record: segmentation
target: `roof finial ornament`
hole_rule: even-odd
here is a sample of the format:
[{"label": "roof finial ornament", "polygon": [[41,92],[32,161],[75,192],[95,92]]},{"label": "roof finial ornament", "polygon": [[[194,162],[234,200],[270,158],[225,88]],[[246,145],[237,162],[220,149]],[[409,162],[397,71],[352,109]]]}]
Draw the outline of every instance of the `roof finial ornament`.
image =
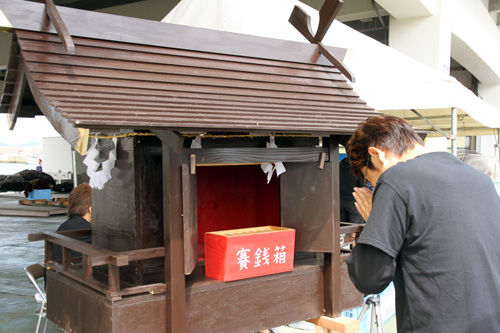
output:
[{"label": "roof finial ornament", "polygon": [[45,0],[46,12],[51,22],[54,26],[66,50],[70,54],[75,54],[75,46],[71,36],[57,8],[52,0]]},{"label": "roof finial ornament", "polygon": [[318,13],[320,18],[317,31],[315,35],[313,35],[311,27],[311,18],[303,9],[298,6],[295,6],[289,19],[289,21],[308,41],[319,46],[319,52],[325,56],[333,65],[339,69],[341,73],[354,83],[355,79],[353,75],[321,42],[335,18],[343,4],[343,0],[326,0]]}]

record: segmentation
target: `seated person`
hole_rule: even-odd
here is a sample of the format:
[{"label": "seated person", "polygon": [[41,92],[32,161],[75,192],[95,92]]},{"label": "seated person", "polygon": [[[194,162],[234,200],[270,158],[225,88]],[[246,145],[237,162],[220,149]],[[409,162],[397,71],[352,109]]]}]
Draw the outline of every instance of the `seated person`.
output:
[{"label": "seated person", "polygon": [[[63,231],[85,229],[92,229],[91,221],[92,217],[91,202],[91,187],[85,183],[79,185],[71,191],[68,200],[68,209],[67,216],[70,218],[62,224],[56,231]],[[54,260],[62,259],[62,250],[61,246],[54,244],[53,253]],[[75,239],[91,244],[92,242],[92,235],[75,237]],[[81,256],[81,253],[75,251],[71,251],[71,257],[77,257]]]},{"label": "seated person", "polygon": [[339,177],[340,199],[340,221],[361,224],[365,222],[355,206],[355,201],[353,196],[354,188],[357,187],[363,187],[364,185],[363,180],[358,179],[353,175],[350,163],[348,157],[346,157],[340,161],[339,166],[339,171],[340,175]]}]

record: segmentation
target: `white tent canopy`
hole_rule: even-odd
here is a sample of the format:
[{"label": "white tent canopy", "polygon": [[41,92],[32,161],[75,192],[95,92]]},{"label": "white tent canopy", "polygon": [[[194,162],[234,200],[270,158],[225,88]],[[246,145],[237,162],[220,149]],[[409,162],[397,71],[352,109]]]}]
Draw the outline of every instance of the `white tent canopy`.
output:
[{"label": "white tent canopy", "polygon": [[[440,73],[358,32],[335,20],[322,42],[326,45],[349,49],[343,62],[355,77],[354,90],[372,107],[387,114],[392,114],[407,118],[414,126],[431,131],[433,129],[410,110],[414,109],[448,133],[451,126],[451,108],[457,108],[459,135],[481,135],[494,133],[493,128],[500,128],[500,110],[477,97],[454,78]],[[161,21],[172,23],[226,31],[243,34],[305,42],[308,41],[287,21],[295,5],[299,5],[303,9],[311,16],[313,29],[317,27],[319,19],[317,11],[296,0],[210,0],[183,0]]]}]

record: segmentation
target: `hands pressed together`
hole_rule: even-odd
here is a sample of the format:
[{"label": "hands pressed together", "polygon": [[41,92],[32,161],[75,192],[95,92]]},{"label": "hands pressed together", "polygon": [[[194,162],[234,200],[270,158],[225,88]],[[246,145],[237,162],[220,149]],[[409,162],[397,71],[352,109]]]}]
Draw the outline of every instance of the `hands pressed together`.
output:
[{"label": "hands pressed together", "polygon": [[372,205],[372,201],[373,191],[366,187],[359,188],[361,187],[355,187],[354,190],[353,195],[355,199],[355,205],[365,222],[367,221],[371,211]]}]

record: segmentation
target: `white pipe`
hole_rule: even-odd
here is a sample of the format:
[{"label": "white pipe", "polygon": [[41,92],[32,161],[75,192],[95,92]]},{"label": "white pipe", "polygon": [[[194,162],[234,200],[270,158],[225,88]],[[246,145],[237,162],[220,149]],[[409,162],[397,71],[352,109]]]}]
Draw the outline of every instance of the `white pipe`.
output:
[{"label": "white pipe", "polygon": [[75,188],[77,185],[77,178],[76,161],[76,153],[74,149],[72,149],[72,159],[73,177],[73,187]]},{"label": "white pipe", "polygon": [[495,156],[494,175],[494,181],[496,184],[497,180],[497,168],[499,168],[500,166],[500,129],[496,129],[495,142],[495,150],[494,148]]},{"label": "white pipe", "polygon": [[451,109],[451,127],[450,131],[451,147],[451,151],[454,156],[457,156],[457,131],[458,123],[457,110],[454,106]]}]

